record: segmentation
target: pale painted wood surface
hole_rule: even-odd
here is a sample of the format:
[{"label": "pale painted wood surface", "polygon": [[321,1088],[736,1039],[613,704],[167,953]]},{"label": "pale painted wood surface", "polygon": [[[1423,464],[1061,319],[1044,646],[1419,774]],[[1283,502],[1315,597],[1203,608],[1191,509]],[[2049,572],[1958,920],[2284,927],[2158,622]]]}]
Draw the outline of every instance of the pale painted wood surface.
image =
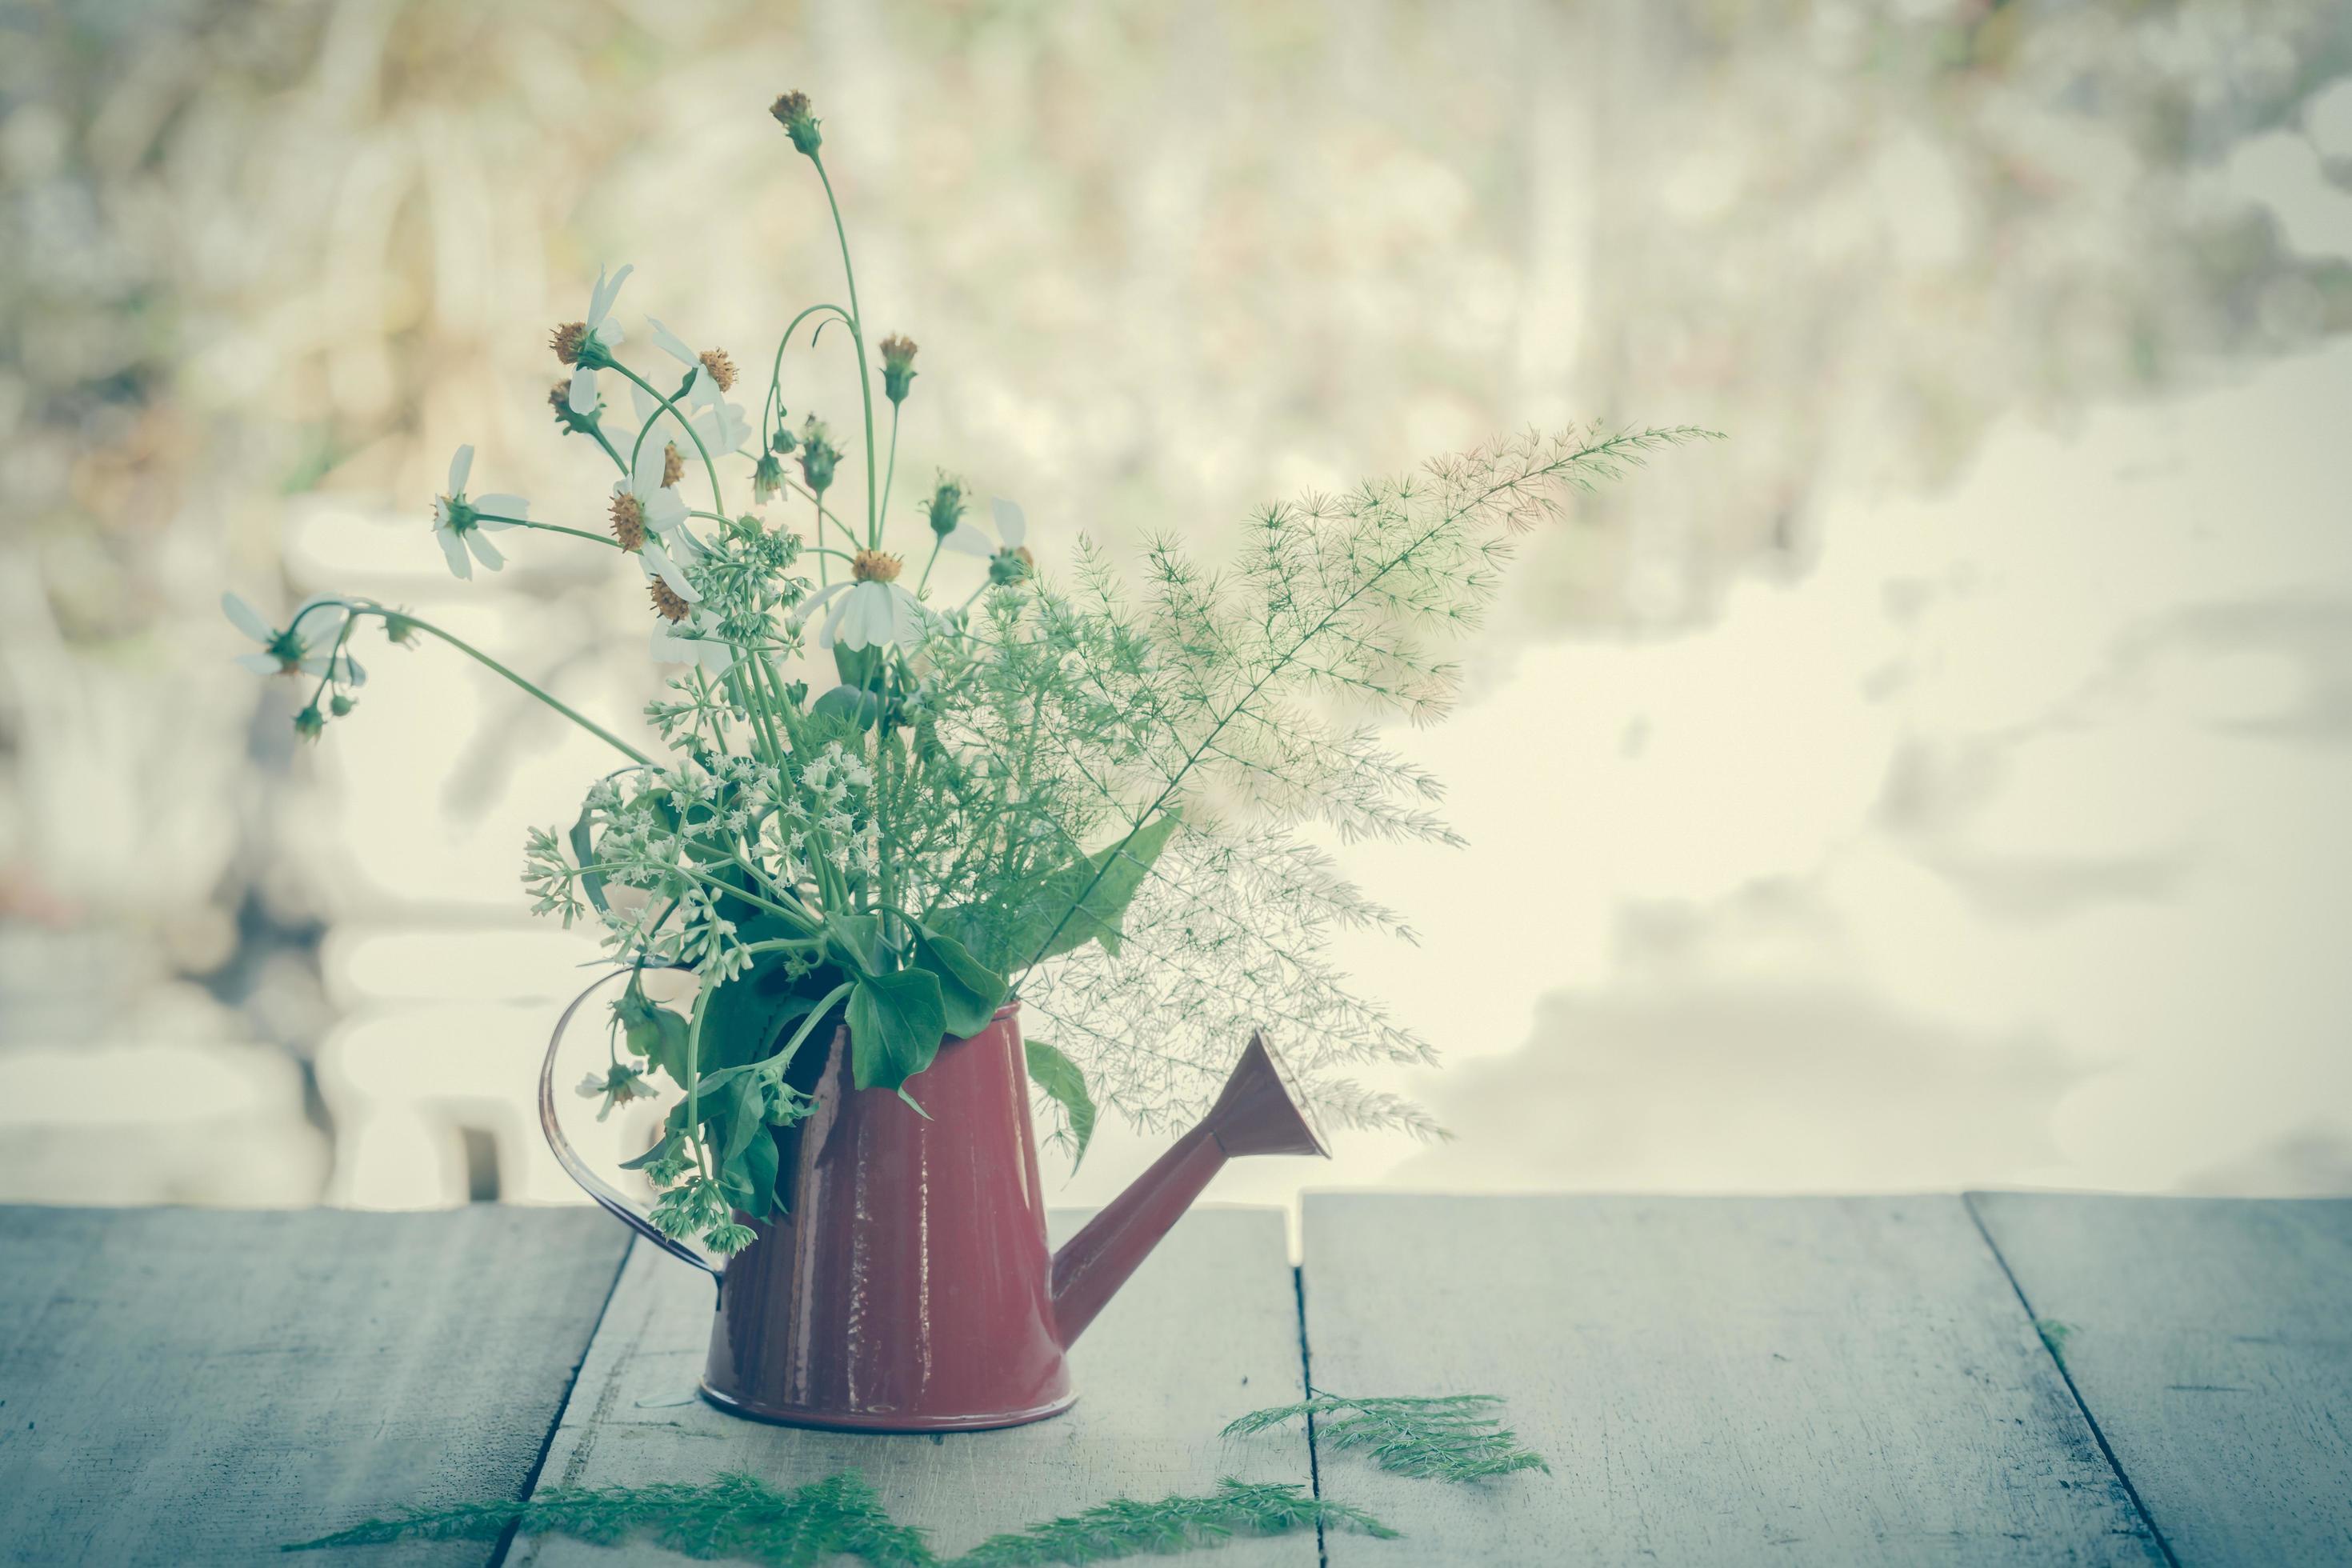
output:
[{"label": "pale painted wood surface", "polygon": [[[941,1554],[960,1552],[987,1537],[1122,1496],[1146,1500],[1213,1489],[1222,1477],[1308,1484],[1311,1467],[1303,1432],[1231,1444],[1217,1437],[1222,1426],[1247,1410],[1301,1398],[1296,1291],[1279,1210],[1197,1209],[1178,1224],[1071,1352],[1080,1403],[1066,1415],[1022,1428],[932,1436],[815,1433],[726,1416],[694,1396],[711,1324],[715,1292],[708,1276],[641,1246],[632,1254],[541,1473],[541,1486],[708,1480],[723,1470],[747,1469],[777,1485],[796,1485],[849,1468],[864,1473],[899,1522],[924,1528]],[[510,1563],[604,1568],[622,1561],[677,1562],[649,1547],[622,1552],[555,1537],[520,1542]],[[1202,1561],[1236,1568],[1316,1564],[1317,1540],[1311,1532],[1236,1543]],[[1084,1216],[1055,1214],[1056,1244]]]},{"label": "pale painted wood surface", "polygon": [[2352,1563],[2352,1200],[2257,1201],[1971,1194],[1970,1200],[2036,1316],[2067,1325],[2060,1341],[2065,1369],[2166,1543],[2183,1565]]},{"label": "pale painted wood surface", "polygon": [[[278,1560],[278,1546],[403,1507],[521,1495],[615,1279],[626,1236],[599,1212],[479,1207],[451,1213],[401,1215],[0,1208],[0,1561],[30,1563],[249,1564]],[[489,1542],[412,1543],[360,1554],[372,1563],[485,1563]]]},{"label": "pale painted wood surface", "polygon": [[1333,1568],[1381,1563],[2095,1563],[2158,1562],[2158,1551],[1993,1257],[1957,1197],[1889,1199],[1457,1198],[1308,1194],[1304,1212],[1306,1330],[1315,1384],[1345,1394],[1492,1392],[1508,1395],[1512,1423],[1553,1468],[1463,1488],[1396,1478],[1349,1455],[1320,1455],[1323,1495],[1366,1507],[1409,1536],[1390,1543],[1335,1533],[1327,1543]]}]

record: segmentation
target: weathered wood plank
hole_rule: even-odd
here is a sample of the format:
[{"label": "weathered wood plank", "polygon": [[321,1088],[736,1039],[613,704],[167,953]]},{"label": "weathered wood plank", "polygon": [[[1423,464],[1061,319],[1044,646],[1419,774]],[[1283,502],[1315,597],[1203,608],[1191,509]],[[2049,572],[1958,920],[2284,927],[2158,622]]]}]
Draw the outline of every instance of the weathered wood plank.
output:
[{"label": "weathered wood plank", "polygon": [[1979,1194],[1969,1197],[2035,1315],[2065,1326],[2053,1331],[2070,1378],[2159,1532],[2183,1565],[2352,1563],[2352,1200],[2271,1201]]},{"label": "weathered wood plank", "polygon": [[2156,1562],[2158,1552],[1958,1198],[1837,1199],[1465,1198],[1308,1194],[1305,1206],[1305,1308],[1311,1374],[1318,1388],[1356,1394],[1490,1392],[1508,1396],[1512,1424],[1553,1468],[1462,1488],[1388,1476],[1357,1456],[1320,1455],[1323,1495],[1368,1508],[1409,1536],[1393,1544],[1333,1533],[1331,1564],[1459,1561],[1486,1563],[1999,1563]]},{"label": "weathered wood plank", "polygon": [[[1145,1500],[1210,1489],[1224,1475],[1307,1484],[1311,1470],[1303,1435],[1231,1446],[1216,1436],[1224,1423],[1253,1407],[1298,1399],[1302,1386],[1295,1290],[1279,1211],[1203,1208],[1183,1218],[1072,1352],[1080,1401],[1066,1416],[997,1432],[907,1436],[810,1432],[731,1418],[693,1396],[709,1334],[714,1296],[709,1278],[644,1247],[629,1261],[541,1472],[541,1486],[708,1480],[722,1471],[743,1468],[784,1487],[854,1468],[872,1482],[899,1521],[927,1529],[943,1554],[962,1552],[983,1538],[1123,1495]],[[1315,1564],[1316,1541],[1309,1533],[1240,1543],[1217,1553],[1220,1564]],[[603,1565],[613,1560],[604,1549],[549,1537],[520,1542],[512,1563]],[[1085,1216],[1056,1213],[1056,1240]]]},{"label": "weathered wood plank", "polygon": [[[278,1546],[407,1505],[521,1494],[616,1278],[626,1235],[599,1212],[482,1207],[433,1214],[0,1208],[0,1559],[19,1563],[251,1563],[275,1558]],[[451,1564],[487,1562],[488,1543],[440,1542],[378,1549],[369,1562]]]}]

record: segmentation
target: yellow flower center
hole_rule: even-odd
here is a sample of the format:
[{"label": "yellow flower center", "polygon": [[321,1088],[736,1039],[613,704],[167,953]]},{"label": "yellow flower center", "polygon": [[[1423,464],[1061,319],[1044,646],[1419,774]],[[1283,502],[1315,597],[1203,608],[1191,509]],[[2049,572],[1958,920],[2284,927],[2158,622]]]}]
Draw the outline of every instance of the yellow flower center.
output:
[{"label": "yellow flower center", "polygon": [[685,465],[683,456],[675,443],[665,443],[664,465],[661,484],[665,487],[676,487],[684,476]]},{"label": "yellow flower center", "polygon": [[580,350],[585,341],[587,329],[585,321],[574,321],[559,326],[551,338],[551,345],[561,363],[569,365],[576,363]]},{"label": "yellow flower center", "polygon": [[890,583],[898,578],[904,564],[900,557],[876,551],[859,551],[853,559],[852,572],[854,579],[859,582]]},{"label": "yellow flower center", "polygon": [[710,375],[722,393],[731,391],[737,373],[731,359],[722,349],[712,349],[698,354],[699,363]]},{"label": "yellow flower center", "polygon": [[648,584],[650,598],[656,613],[673,623],[685,621],[689,611],[689,605],[659,578],[654,578]]}]

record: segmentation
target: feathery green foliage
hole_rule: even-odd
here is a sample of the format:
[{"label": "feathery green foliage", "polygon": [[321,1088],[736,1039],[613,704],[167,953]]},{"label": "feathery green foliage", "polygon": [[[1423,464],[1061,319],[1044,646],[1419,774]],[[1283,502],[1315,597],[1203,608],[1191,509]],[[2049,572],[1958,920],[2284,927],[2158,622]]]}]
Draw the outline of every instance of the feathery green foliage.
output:
[{"label": "feathery green foliage", "polygon": [[[692,1558],[737,1560],[780,1568],[811,1568],[845,1555],[881,1568],[942,1568],[920,1530],[898,1525],[857,1472],[845,1472],[783,1492],[748,1473],[730,1472],[706,1485],[549,1489],[524,1504],[509,1500],[409,1511],[395,1520],[376,1520],[282,1549],[289,1552],[416,1540],[496,1540],[511,1525],[527,1534],[562,1534],[605,1546],[639,1539]],[[1362,1510],[1319,1500],[1292,1483],[1249,1483],[1227,1477],[1213,1493],[1146,1501],[1120,1499],[989,1540],[945,1567],[999,1568],[1013,1564],[1079,1564],[1220,1546],[1234,1539],[1334,1525],[1388,1539],[1397,1533]]]},{"label": "feathery green foliage", "polygon": [[863,1477],[851,1470],[782,1492],[749,1473],[730,1472],[706,1485],[658,1484],[637,1488],[552,1488],[520,1504],[510,1500],[409,1511],[397,1519],[372,1521],[318,1539],[287,1546],[287,1552],[413,1540],[496,1540],[512,1524],[530,1534],[561,1534],[607,1546],[638,1538],[694,1559],[729,1558],[784,1568],[812,1568],[846,1555],[880,1568],[927,1568],[936,1561],[920,1531],[895,1524]]},{"label": "feathery green foliage", "polygon": [[1311,1421],[1318,1449],[1364,1449],[1380,1468],[1412,1478],[1463,1482],[1528,1469],[1550,1470],[1542,1457],[1520,1446],[1516,1435],[1491,1412],[1506,1403],[1500,1396],[1483,1394],[1353,1398],[1312,1389],[1305,1402],[1254,1411],[1225,1426],[1223,1436],[1248,1436],[1300,1416]]},{"label": "feathery green foliage", "polygon": [[999,1568],[1017,1564],[1086,1564],[1145,1553],[1165,1554],[1224,1544],[1236,1537],[1273,1535],[1310,1527],[1343,1527],[1387,1540],[1398,1534],[1361,1510],[1318,1500],[1294,1483],[1247,1483],[1227,1477],[1214,1492],[1199,1496],[1174,1496],[1149,1503],[1120,1499],[1013,1533],[993,1536],[956,1562],[978,1568]]}]

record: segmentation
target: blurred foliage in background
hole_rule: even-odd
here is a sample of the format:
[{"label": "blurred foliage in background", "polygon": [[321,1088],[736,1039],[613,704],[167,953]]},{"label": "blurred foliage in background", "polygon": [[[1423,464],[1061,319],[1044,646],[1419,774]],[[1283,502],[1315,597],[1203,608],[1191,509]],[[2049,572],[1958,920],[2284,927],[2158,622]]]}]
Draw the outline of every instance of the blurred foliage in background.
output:
[{"label": "blurred foliage in background", "polygon": [[[1083,527],[1123,549],[1153,526],[1215,538],[1262,499],[1568,417],[1694,421],[1737,437],[1537,544],[1507,613],[1523,638],[1694,624],[1741,574],[1805,570],[1813,500],[1829,482],[1933,487],[1958,470],[1991,421],[2153,395],[2352,329],[2347,267],[2290,250],[2269,218],[2218,194],[2219,166],[2352,66],[2352,10],[2336,0],[1886,1],[1514,0],[1118,5],[320,0],[12,3],[0,26],[0,1195],[60,1196],[68,1150],[121,1150],[76,1196],[307,1202],[326,1188],[339,1115],[311,1066],[339,1006],[320,984],[320,939],[340,919],[438,919],[352,870],[318,770],[295,755],[286,701],[226,671],[221,587],[289,603],[332,570],[443,596],[424,509],[459,440],[558,518],[602,486],[545,418],[546,328],[573,315],[601,262],[639,265],[635,302],[750,360],[789,308],[830,288],[833,239],[763,107],[789,86],[816,95],[876,320],[923,344],[905,466],[961,469],[1065,540]],[[492,636],[538,678],[621,714],[646,682],[627,587],[549,552],[506,573]],[[493,702],[453,732],[419,720],[372,763],[377,786],[477,814],[543,735]],[[803,406],[847,420],[852,385],[831,357]]]}]

